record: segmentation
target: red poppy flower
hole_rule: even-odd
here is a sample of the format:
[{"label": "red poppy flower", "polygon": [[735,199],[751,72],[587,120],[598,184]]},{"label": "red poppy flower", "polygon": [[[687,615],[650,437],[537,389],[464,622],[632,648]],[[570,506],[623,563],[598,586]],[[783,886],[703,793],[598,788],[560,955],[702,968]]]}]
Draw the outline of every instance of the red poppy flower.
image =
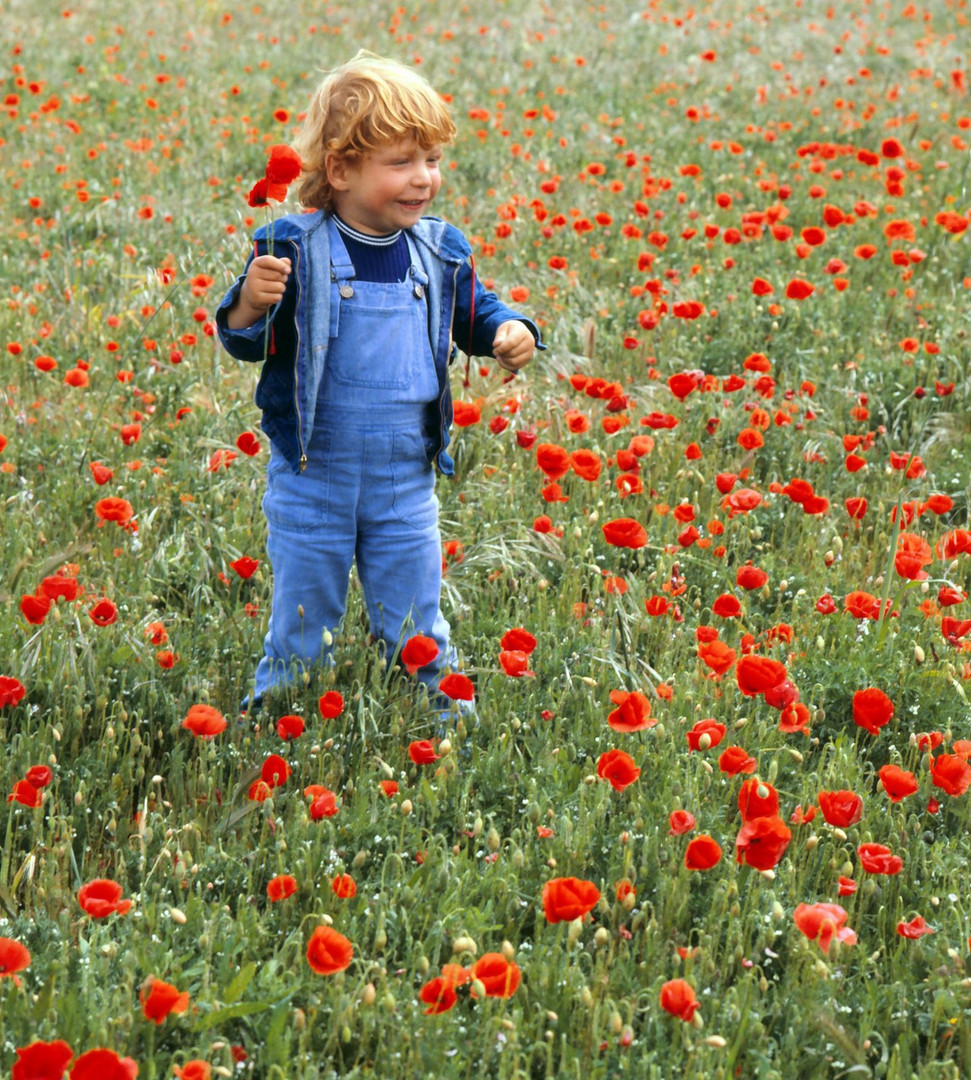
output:
[{"label": "red poppy flower", "polygon": [[127,913],[132,905],[131,900],[122,900],[123,889],[121,885],[109,879],[94,879],[81,887],[78,893],[78,901],[82,909],[93,918],[100,919],[115,913],[122,915]]},{"label": "red poppy flower", "polygon": [[899,921],[896,928],[898,935],[913,940],[937,932],[934,928],[928,925],[922,916],[918,914],[908,922]]},{"label": "red poppy flower", "polygon": [[646,531],[640,523],[630,518],[618,518],[603,524],[602,529],[605,540],[610,545],[623,548],[638,549],[646,546],[648,539]]},{"label": "red poppy flower", "polygon": [[305,724],[302,718],[296,715],[285,715],[278,720],[276,726],[276,730],[279,737],[285,740],[290,740],[295,739],[302,735],[305,729]]},{"label": "red poppy flower", "polygon": [[356,894],[357,890],[356,882],[350,874],[344,873],[334,877],[331,883],[332,891],[338,898],[345,899],[353,898]]},{"label": "red poppy flower", "polygon": [[481,421],[481,405],[478,401],[473,403],[457,400],[453,401],[453,424],[457,427],[469,427]]},{"label": "red poppy flower", "polygon": [[568,472],[570,467],[570,454],[565,448],[556,444],[540,443],[536,448],[536,460],[539,467],[546,475],[550,481],[558,480]]},{"label": "red poppy flower", "polygon": [[439,656],[439,647],[433,639],[419,634],[413,636],[406,641],[401,651],[400,658],[409,674],[414,675],[421,668],[433,662]]},{"label": "red poppy flower", "polygon": [[801,733],[808,736],[810,729],[810,713],[808,707],[803,702],[797,702],[786,706],[781,710],[778,730],[784,733]]},{"label": "red poppy flower", "polygon": [[699,388],[700,382],[696,371],[675,373],[667,378],[667,386],[679,401],[683,401],[694,391]]},{"label": "red poppy flower", "polygon": [[23,698],[26,692],[25,688],[21,682],[15,678],[8,676],[0,676],[0,708],[10,705],[16,706]]},{"label": "red poppy flower", "polygon": [[123,498],[117,497],[110,497],[99,500],[95,505],[95,514],[102,521],[111,521],[123,525],[127,524],[133,516],[134,512],[131,503]]},{"label": "red poppy flower", "polygon": [[429,1007],[425,1009],[425,1015],[436,1015],[447,1011],[453,1007],[458,999],[453,983],[440,976],[431,980],[422,987],[419,992],[419,999]]},{"label": "red poppy flower", "polygon": [[892,802],[898,803],[918,790],[918,783],[914,774],[893,764],[886,764],[880,768],[878,775],[886,793]]},{"label": "red poppy flower", "polygon": [[15,985],[20,986],[20,981],[17,973],[25,970],[31,964],[31,955],[28,949],[18,941],[5,937],[0,937],[0,978],[9,977],[13,979]]},{"label": "red poppy flower", "polygon": [[270,147],[265,173],[266,179],[272,184],[280,184],[289,185],[299,176],[303,168],[301,160],[296,151],[286,144],[278,144]]},{"label": "red poppy flower", "polygon": [[815,291],[815,287],[809,282],[803,279],[798,278],[794,278],[786,285],[785,295],[787,298],[799,301],[806,299]]},{"label": "red poppy flower", "polygon": [[40,789],[49,785],[53,779],[53,772],[49,765],[34,765],[29,768],[25,775],[26,781],[36,788]]},{"label": "red poppy flower", "polygon": [[379,786],[382,792],[386,797],[391,798],[399,793],[399,786],[396,780],[383,780],[379,782]]},{"label": "red poppy flower", "polygon": [[958,754],[941,754],[930,761],[930,771],[932,780],[935,786],[940,788],[950,795],[956,797],[965,793],[971,786],[971,764]]},{"label": "red poppy flower", "polygon": [[259,440],[254,433],[247,431],[241,434],[236,440],[235,445],[239,451],[247,456],[255,456],[260,453],[262,448]]},{"label": "red poppy flower", "polygon": [[508,959],[501,953],[492,952],[483,954],[471,968],[471,977],[483,984],[487,997],[508,998],[514,994],[520,985],[521,971],[518,965]]},{"label": "red poppy flower", "polygon": [[651,704],[646,695],[639,691],[627,692],[620,690],[615,690],[610,692],[610,701],[618,707],[608,714],[607,723],[613,730],[631,733],[654,726],[658,722],[650,717]]},{"label": "red poppy flower", "polygon": [[849,593],[844,599],[844,610],[857,619],[868,619],[879,620],[881,612],[881,605],[879,599],[869,593],[859,590]]},{"label": "red poppy flower", "polygon": [[726,593],[717,597],[712,606],[712,611],[714,615],[723,618],[737,618],[741,613],[741,606],[739,600],[732,595]]},{"label": "red poppy flower", "polygon": [[191,1059],[182,1066],[172,1065],[173,1073],[178,1080],[211,1080],[212,1070],[210,1064],[202,1059]]},{"label": "red poppy flower", "polygon": [[799,697],[799,689],[790,681],[786,679],[777,685],[765,691],[764,700],[769,707],[781,710],[795,704]]},{"label": "red poppy flower", "polygon": [[310,785],[304,789],[304,794],[311,798],[311,803],[309,809],[311,820],[316,821],[335,816],[339,811],[336,794],[329,789],[322,785]]},{"label": "red poppy flower", "polygon": [[969,595],[962,589],[955,589],[953,585],[942,585],[938,592],[938,603],[943,607],[954,607],[955,604],[963,604]]},{"label": "red poppy flower", "polygon": [[682,835],[694,829],[696,822],[694,815],[687,810],[679,809],[671,812],[669,816],[669,835]]},{"label": "red poppy flower", "polygon": [[684,866],[690,871],[705,871],[711,869],[720,861],[722,854],[722,848],[712,837],[706,834],[700,834],[689,842],[685,851],[684,860]]},{"label": "red poppy flower", "polygon": [[475,689],[471,679],[460,673],[449,673],[439,683],[439,691],[451,700],[472,701],[475,696]]},{"label": "red poppy flower", "polygon": [[288,898],[296,892],[298,888],[298,884],[295,878],[290,875],[277,875],[268,882],[267,887],[267,895],[269,900],[275,903]]},{"label": "red poppy flower", "polygon": [[597,775],[602,779],[606,779],[616,791],[622,791],[639,778],[640,770],[636,765],[632,757],[624,751],[616,749],[612,749],[602,754],[598,760],[597,767]]},{"label": "red poppy flower", "polygon": [[344,707],[344,700],[342,696],[339,692],[331,690],[326,692],[319,698],[318,705],[319,710],[323,719],[333,719],[340,715]]},{"label": "red poppy flower", "polygon": [[227,722],[222,713],[212,706],[205,704],[194,704],[189,709],[183,721],[181,726],[190,731],[198,738],[212,738],[222,732],[227,727]]},{"label": "red poppy flower", "polygon": [[760,588],[768,581],[768,574],[759,568],[749,564],[737,568],[736,580],[739,587],[748,590],[752,590]]},{"label": "red poppy flower", "polygon": [[528,656],[534,651],[537,645],[537,639],[533,634],[521,627],[516,627],[507,631],[500,640],[500,649],[520,651]]},{"label": "red poppy flower", "polygon": [[272,183],[264,176],[254,184],[247,196],[248,205],[254,208],[266,207],[270,199],[281,202],[286,198],[288,185],[284,184]]},{"label": "red poppy flower", "polygon": [[542,902],[546,919],[551,923],[571,921],[584,915],[593,909],[600,899],[600,891],[592,882],[574,877],[553,878],[546,882],[542,891]]},{"label": "red poppy flower", "polygon": [[248,797],[251,801],[260,802],[266,801],[272,794],[272,790],[271,786],[261,779],[257,779],[250,786],[248,790]]},{"label": "red poppy flower", "polygon": [[137,1080],[138,1066],[134,1060],[127,1057],[121,1059],[115,1051],[105,1048],[96,1048],[86,1052],[76,1059],[69,1075],[71,1080]]},{"label": "red poppy flower", "polygon": [[753,773],[757,766],[757,761],[741,748],[737,746],[730,746],[723,751],[719,758],[719,767],[721,771],[729,775],[736,775],[740,773]]},{"label": "red poppy flower", "polygon": [[570,453],[570,464],[574,473],[582,479],[588,482],[595,482],[599,477],[603,468],[601,458],[594,452],[588,449],[580,449]]},{"label": "red poppy flower", "polygon": [[880,844],[871,842],[860,845],[857,850],[864,871],[871,874],[884,875],[894,875],[900,872],[903,866],[902,858],[893,854],[890,848]]},{"label": "red poppy flower", "polygon": [[430,764],[439,759],[439,755],[435,751],[433,744],[428,740],[419,740],[409,743],[408,752],[410,758],[414,763],[419,765]]},{"label": "red poppy flower", "polygon": [[659,1001],[661,1007],[671,1015],[679,1018],[686,1022],[690,1022],[699,1006],[694,990],[686,980],[677,978],[666,982],[661,986]]},{"label": "red poppy flower", "polygon": [[12,792],[7,797],[7,802],[14,802],[32,808],[36,808],[42,805],[43,799],[43,793],[26,778],[15,782]]},{"label": "red poppy flower", "polygon": [[61,1080],[69,1062],[73,1056],[73,1050],[63,1039],[50,1042],[36,1041],[25,1047],[16,1049],[17,1061],[13,1064],[10,1076],[12,1080]]},{"label": "red poppy flower", "polygon": [[886,725],[892,718],[894,714],[894,705],[888,696],[876,687],[855,691],[852,701],[853,716],[855,723],[873,735],[878,735],[880,728]]},{"label": "red poppy flower", "polygon": [[823,952],[828,954],[833,940],[849,945],[855,944],[857,940],[855,932],[845,925],[848,917],[847,913],[840,905],[827,903],[817,903],[811,904],[801,903],[795,909],[793,917],[797,927],[809,940],[818,942]]},{"label": "red poppy flower", "polygon": [[697,655],[707,667],[717,675],[722,675],[732,667],[736,660],[736,652],[719,639],[701,644],[697,651]]},{"label": "red poppy flower", "polygon": [[750,654],[741,656],[736,665],[736,678],[740,691],[747,696],[754,696],[761,694],[783,682],[787,677],[787,671],[784,664],[771,658]]},{"label": "red poppy flower", "polygon": [[281,786],[289,776],[291,771],[289,765],[279,754],[269,754],[261,767],[261,779],[271,788]]},{"label": "red poppy flower", "polygon": [[818,804],[824,818],[828,824],[841,828],[846,828],[860,821],[862,816],[863,806],[863,800],[858,794],[847,790],[819,791],[818,796]]},{"label": "red poppy flower", "polygon": [[187,1010],[189,1001],[189,992],[181,992],[173,985],[151,976],[141,988],[139,995],[145,1017],[160,1026],[170,1014],[181,1014]]},{"label": "red poppy flower", "polygon": [[744,823],[736,838],[736,860],[759,870],[771,869],[776,866],[782,857],[791,839],[791,831],[779,817],[759,817]]},{"label": "red poppy flower", "polygon": [[738,806],[743,822],[762,816],[778,816],[779,808],[779,794],[773,785],[757,778],[753,777],[741,783],[738,798]]},{"label": "red poppy flower", "polygon": [[952,617],[944,616],[941,620],[941,632],[943,637],[950,643],[955,644],[962,638],[968,636],[971,631],[971,619],[960,620]]},{"label": "red poppy flower", "polygon": [[312,970],[321,975],[331,975],[346,969],[350,964],[353,957],[353,948],[349,940],[330,926],[322,925],[316,927],[308,943],[306,955]]},{"label": "red poppy flower", "polygon": [[88,612],[90,618],[97,625],[103,627],[110,625],[117,621],[117,607],[112,601],[106,598],[102,598],[91,607]]},{"label": "red poppy flower", "polygon": [[499,655],[499,661],[506,675],[512,677],[535,676],[534,672],[529,669],[529,659],[528,654],[520,650],[503,649]]},{"label": "red poppy flower", "polygon": [[93,479],[98,486],[102,486],[107,483],[113,478],[114,474],[113,470],[99,462],[92,462],[89,466]]},{"label": "red poppy flower", "polygon": [[691,751],[699,750],[703,751],[718,746],[723,739],[727,730],[726,726],[712,719],[705,719],[696,722],[691,729],[685,734]]},{"label": "red poppy flower", "polygon": [[259,565],[259,560],[253,558],[249,556],[243,556],[229,563],[231,569],[241,578],[245,580],[252,577]]}]

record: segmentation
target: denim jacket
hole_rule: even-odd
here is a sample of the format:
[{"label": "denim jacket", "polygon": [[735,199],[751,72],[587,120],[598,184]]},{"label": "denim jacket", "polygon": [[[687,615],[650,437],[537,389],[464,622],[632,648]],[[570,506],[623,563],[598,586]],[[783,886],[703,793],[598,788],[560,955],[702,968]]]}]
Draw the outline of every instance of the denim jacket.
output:
[{"label": "denim jacket", "polygon": [[[292,269],[284,298],[250,328],[230,329],[226,315],[238,296],[246,270],[235,282],[215,312],[219,337],[226,351],[240,361],[264,362],[254,398],[262,411],[262,427],[296,473],[304,469],[313,429],[317,397],[326,362],[332,300],[328,214],[320,212],[289,215],[255,231],[254,255],[268,253],[291,260]],[[525,322],[542,350],[538,328],[482,287],[470,263],[471,248],[460,231],[438,218],[425,217],[409,230],[428,278],[427,293],[428,331],[435,362],[439,393],[426,418],[425,440],[430,458],[445,476],[454,474],[454,463],[446,451],[453,414],[448,369],[458,347],[469,355],[488,356],[498,327],[509,319]]]}]

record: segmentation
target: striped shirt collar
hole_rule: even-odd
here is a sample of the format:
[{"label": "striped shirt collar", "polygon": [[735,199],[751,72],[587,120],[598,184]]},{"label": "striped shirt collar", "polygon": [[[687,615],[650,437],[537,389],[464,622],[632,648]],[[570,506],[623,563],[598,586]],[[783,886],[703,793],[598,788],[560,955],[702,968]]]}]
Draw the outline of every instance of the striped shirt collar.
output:
[{"label": "striped shirt collar", "polygon": [[338,216],[334,214],[334,222],[339,231],[345,236],[356,242],[373,247],[389,247],[397,243],[403,233],[400,229],[391,234],[378,236],[364,233],[347,224]]}]

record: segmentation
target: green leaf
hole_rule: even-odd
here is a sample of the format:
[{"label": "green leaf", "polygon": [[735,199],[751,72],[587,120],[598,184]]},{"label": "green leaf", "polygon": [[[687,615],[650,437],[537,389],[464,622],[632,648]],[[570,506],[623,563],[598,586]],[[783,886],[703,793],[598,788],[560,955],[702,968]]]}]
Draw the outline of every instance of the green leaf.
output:
[{"label": "green leaf", "polygon": [[230,1004],[237,1003],[255,974],[257,965],[253,961],[243,966],[236,974],[223,994],[224,1000]]}]

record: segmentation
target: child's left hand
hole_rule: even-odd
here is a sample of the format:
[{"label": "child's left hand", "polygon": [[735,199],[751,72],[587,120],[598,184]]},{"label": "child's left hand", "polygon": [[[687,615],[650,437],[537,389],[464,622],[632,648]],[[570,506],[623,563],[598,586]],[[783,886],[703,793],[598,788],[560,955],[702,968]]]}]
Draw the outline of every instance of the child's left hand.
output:
[{"label": "child's left hand", "polygon": [[536,345],[533,335],[523,322],[516,320],[510,320],[500,325],[492,344],[493,354],[500,366],[507,371],[516,372],[526,365],[533,357]]}]

